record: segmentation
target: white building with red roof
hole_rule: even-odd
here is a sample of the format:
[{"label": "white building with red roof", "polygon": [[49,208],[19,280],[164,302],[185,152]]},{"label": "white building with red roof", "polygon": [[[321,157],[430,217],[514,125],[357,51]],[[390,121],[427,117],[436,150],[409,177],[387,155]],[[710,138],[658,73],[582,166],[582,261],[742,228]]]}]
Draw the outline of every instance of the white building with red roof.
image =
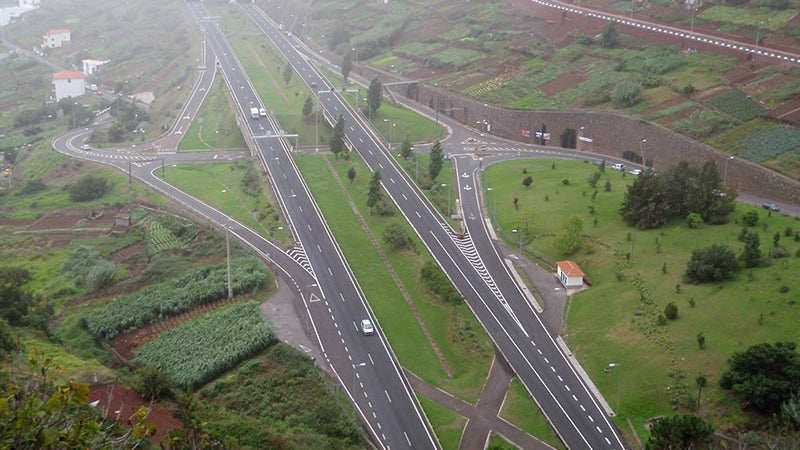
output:
[{"label": "white building with red roof", "polygon": [[56,101],[59,101],[64,98],[73,97],[73,98],[85,95],[85,77],[82,73],[73,71],[61,71],[53,74],[53,82]]},{"label": "white building with red roof", "polygon": [[58,48],[64,45],[67,45],[71,43],[71,33],[69,29],[50,29],[43,37],[42,48]]},{"label": "white building with red roof", "polygon": [[583,277],[586,275],[574,261],[562,261],[557,263],[557,275],[561,283],[568,289],[577,289],[583,287]]}]

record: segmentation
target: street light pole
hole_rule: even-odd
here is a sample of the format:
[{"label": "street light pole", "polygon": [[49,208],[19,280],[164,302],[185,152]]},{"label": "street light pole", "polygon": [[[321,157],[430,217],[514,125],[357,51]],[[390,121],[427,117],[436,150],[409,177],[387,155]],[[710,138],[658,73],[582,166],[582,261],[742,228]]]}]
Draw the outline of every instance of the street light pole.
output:
[{"label": "street light pole", "polygon": [[319,108],[320,104],[319,99],[319,93],[315,97],[316,101],[315,122],[315,149],[318,154],[319,151],[319,114],[320,112]]},{"label": "street light pole", "polygon": [[448,189],[448,221],[451,215],[451,200],[450,202],[451,197],[450,190],[450,186],[447,184],[443,183],[442,182],[441,187],[447,187]]},{"label": "street light pole", "polygon": [[607,366],[612,369],[616,369],[618,375],[617,390],[617,405],[616,412],[617,416],[620,416],[620,405],[621,383],[621,372],[619,368],[620,364],[616,363],[611,363]]},{"label": "street light pole", "polygon": [[640,144],[640,154],[642,162],[642,166],[645,167],[646,167],[646,165],[643,153],[643,144],[647,142],[647,140],[646,139],[642,139],[639,144]]},{"label": "street light pole", "polygon": [[697,10],[697,8],[692,8],[691,25],[690,29],[690,33],[693,33],[693,30],[695,13]]},{"label": "street light pole", "polygon": [[[495,200],[496,196],[491,198],[492,206],[490,213],[491,211],[492,222],[496,222],[495,212],[495,208],[496,202]],[[493,188],[491,187],[487,187],[487,195],[491,195],[490,194],[493,190]]]},{"label": "street light pole", "polygon": [[519,250],[521,256],[522,254],[522,234],[520,229],[516,228],[514,228],[513,230],[512,228],[512,233],[517,233],[519,236]]}]

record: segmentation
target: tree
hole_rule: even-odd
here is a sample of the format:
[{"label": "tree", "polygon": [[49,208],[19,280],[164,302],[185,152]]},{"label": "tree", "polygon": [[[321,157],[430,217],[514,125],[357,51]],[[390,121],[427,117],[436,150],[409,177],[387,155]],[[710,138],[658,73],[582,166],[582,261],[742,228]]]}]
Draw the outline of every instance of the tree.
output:
[{"label": "tree", "polygon": [[32,279],[32,275],[26,268],[4,266],[0,268],[0,316],[6,320],[12,325],[21,325],[24,317],[27,315],[29,308],[32,304],[32,300],[29,295],[22,289],[24,285]]},{"label": "tree", "polygon": [[338,160],[338,155],[344,151],[345,151],[345,145],[344,140],[345,136],[344,129],[344,118],[340,113],[334,126],[330,140],[330,147],[331,151],[335,156]]},{"label": "tree", "polygon": [[[5,448],[26,449],[77,449],[81,448],[130,449],[139,447],[146,438],[155,432],[155,427],[145,422],[148,412],[144,405],[130,417],[131,431],[121,428],[112,420],[106,422],[101,418],[98,410],[88,405],[89,386],[73,380],[57,385],[53,380],[63,377],[55,374],[60,368],[52,363],[51,358],[45,358],[34,349],[28,356],[29,372],[24,376],[15,373],[5,391],[11,394],[3,397],[3,404],[0,413],[0,440]],[[25,380],[17,385],[17,379]]]},{"label": "tree", "polygon": [[696,337],[699,349],[703,350],[705,347],[706,338],[702,332],[699,332]]},{"label": "tree", "polygon": [[314,102],[313,101],[312,96],[309,95],[305,101],[303,106],[302,111],[303,116],[307,118],[313,111]]},{"label": "tree", "polygon": [[528,176],[523,179],[522,184],[524,186],[527,188],[529,188],[533,181],[533,177],[532,176]]},{"label": "tree", "polygon": [[135,391],[145,400],[150,401],[172,398],[172,382],[168,374],[158,369],[150,367],[141,367],[136,372],[137,379],[133,386]]},{"label": "tree", "polygon": [[108,179],[89,174],[82,177],[75,183],[67,187],[67,190],[71,201],[82,202],[93,200],[103,197],[110,187],[107,182]]},{"label": "tree", "polygon": [[696,409],[696,413],[698,413],[700,408],[701,395],[702,389],[706,386],[707,382],[707,378],[702,374],[701,374],[697,376],[695,380],[698,387],[698,395]]},{"label": "tree", "polygon": [[667,319],[672,320],[674,320],[678,318],[678,307],[673,302],[669,302],[666,306],[664,310],[664,315]]},{"label": "tree", "polygon": [[293,70],[291,64],[287,63],[284,67],[283,74],[282,72],[282,77],[286,85],[288,86],[291,80],[292,74],[293,74]]},{"label": "tree", "polygon": [[368,112],[370,117],[375,114],[381,105],[382,99],[382,84],[380,80],[376,77],[372,79],[368,88],[367,98],[368,106]]},{"label": "tree", "polygon": [[577,140],[577,134],[575,128],[566,128],[560,137],[561,143],[561,148],[576,148]]},{"label": "tree", "polygon": [[666,223],[670,215],[670,208],[666,180],[651,170],[646,169],[627,189],[620,211],[621,216],[628,224],[641,229],[649,229],[658,227]]},{"label": "tree", "polygon": [[381,173],[380,169],[376,169],[371,178],[369,185],[367,204],[370,209],[370,213],[372,214],[373,208],[378,205],[381,200],[382,195],[381,190]]},{"label": "tree", "polygon": [[757,267],[761,264],[762,254],[760,248],[760,235],[756,232],[747,232],[744,237],[744,248],[742,258],[744,261],[744,267],[749,268]]},{"label": "tree", "polygon": [[352,69],[352,54],[349,52],[344,55],[341,65],[341,74],[343,78],[343,82],[346,87],[347,81],[350,73]]},{"label": "tree", "polygon": [[615,21],[609,21],[603,28],[601,34],[601,46],[605,48],[612,48],[617,45],[619,36],[617,26]]},{"label": "tree", "polygon": [[630,107],[639,102],[642,91],[642,87],[639,83],[631,81],[623,81],[615,86],[610,95],[611,100],[617,108],[625,108]]},{"label": "tree", "polygon": [[692,415],[678,415],[658,420],[651,428],[651,434],[645,446],[645,450],[709,449],[713,441],[713,426],[698,416]]},{"label": "tree", "polygon": [[354,167],[350,167],[347,174],[349,181],[350,179],[351,184],[353,183],[356,177],[356,170]]},{"label": "tree", "polygon": [[700,212],[704,221],[711,224],[725,223],[729,214],[734,210],[736,192],[725,190],[715,161],[709,160],[701,167],[692,181],[691,186],[687,193],[685,204],[687,211]]},{"label": "tree", "polygon": [[712,282],[717,282],[732,279],[735,273],[738,269],[738,263],[735,255],[732,249],[724,245],[714,244],[709,247],[693,250],[692,255],[688,263],[684,277],[687,282],[695,283]]},{"label": "tree", "polygon": [[720,382],[721,387],[730,391],[741,400],[743,409],[751,408],[759,412],[770,415],[779,412],[782,404],[788,401],[800,385],[800,356],[796,351],[796,344],[792,342],[778,342],[774,344],[764,343],[755,345],[740,353],[734,353],[729,360],[729,369],[723,373]]},{"label": "tree", "polygon": [[411,157],[412,153],[412,147],[408,136],[406,136],[402,142],[401,147],[401,155],[404,159],[408,160]]},{"label": "tree", "polygon": [[437,140],[431,148],[430,153],[430,157],[428,171],[430,176],[433,181],[440,173],[443,167],[444,162],[444,158],[443,151],[441,143]]},{"label": "tree", "polygon": [[578,216],[570,216],[562,225],[557,235],[557,248],[563,255],[568,256],[574,254],[581,247],[583,238],[582,229],[583,231],[583,220]]},{"label": "tree", "polygon": [[393,221],[388,224],[384,230],[383,235],[383,241],[394,250],[400,250],[405,249],[411,246],[413,242],[410,237],[406,228],[398,222]]}]

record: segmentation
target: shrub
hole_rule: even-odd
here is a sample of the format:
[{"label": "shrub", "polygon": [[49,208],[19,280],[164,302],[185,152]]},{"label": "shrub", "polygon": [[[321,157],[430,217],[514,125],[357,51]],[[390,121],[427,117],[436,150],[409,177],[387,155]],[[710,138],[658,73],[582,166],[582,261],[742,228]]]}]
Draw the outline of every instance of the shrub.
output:
[{"label": "shrub", "polygon": [[735,255],[732,249],[724,245],[714,244],[709,247],[694,250],[688,263],[684,277],[687,282],[695,283],[712,282],[717,282],[732,279],[735,273],[738,269],[738,263]]},{"label": "shrub", "polygon": [[788,257],[790,253],[786,248],[778,246],[779,247],[773,247],[770,251],[769,255],[772,259],[776,259]]},{"label": "shrub", "polygon": [[667,319],[672,320],[674,320],[678,318],[678,308],[673,302],[669,302],[666,306],[664,310],[664,315]]},{"label": "shrub", "polygon": [[632,106],[639,102],[642,91],[642,86],[638,83],[630,81],[623,81],[615,87],[610,96],[611,100],[617,108],[624,108]]},{"label": "shrub", "polygon": [[697,213],[691,213],[686,217],[687,224],[690,228],[695,229],[702,227],[704,222],[703,221],[701,214]]},{"label": "shrub", "polygon": [[742,223],[748,227],[757,225],[759,221],[759,215],[757,211],[753,210],[749,210],[742,214]]},{"label": "shrub", "polygon": [[444,301],[451,303],[461,303],[463,299],[453,286],[442,270],[435,263],[428,261],[422,268],[420,274],[423,283],[428,289],[432,293]]},{"label": "shrub", "polygon": [[562,184],[567,185],[569,185],[570,182],[568,178],[564,178],[563,180],[562,178]]},{"label": "shrub", "polygon": [[67,187],[68,193],[69,191],[70,200],[77,202],[83,202],[101,198],[108,191],[109,187],[107,179],[92,175],[86,175],[73,184]]}]

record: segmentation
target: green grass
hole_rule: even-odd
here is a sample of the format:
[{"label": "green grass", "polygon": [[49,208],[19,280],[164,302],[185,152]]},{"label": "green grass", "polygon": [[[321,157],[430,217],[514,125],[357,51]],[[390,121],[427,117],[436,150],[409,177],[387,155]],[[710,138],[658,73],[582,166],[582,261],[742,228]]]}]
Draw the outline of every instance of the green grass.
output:
[{"label": "green grass", "polygon": [[514,424],[524,431],[532,435],[558,449],[564,449],[563,445],[545,417],[541,412],[536,404],[532,400],[530,395],[519,380],[515,376],[512,380],[510,387],[499,416]]},{"label": "green grass", "polygon": [[[185,192],[219,209],[252,229],[281,243],[288,245],[290,238],[287,229],[280,220],[275,220],[273,214],[277,214],[277,207],[265,180],[261,178],[262,193],[257,196],[248,195],[243,190],[241,181],[246,169],[246,163],[221,163],[219,164],[177,164],[165,168],[165,180]],[[260,222],[253,217],[253,211],[258,211],[261,218]]]},{"label": "green grass", "polygon": [[462,434],[467,422],[465,418],[450,410],[422,396],[418,396],[421,405],[430,423],[436,431],[436,435],[443,450],[458,450]]},{"label": "green grass", "polygon": [[697,14],[697,18],[711,22],[721,22],[738,27],[746,27],[756,29],[761,26],[763,32],[776,30],[781,27],[791,18],[798,13],[796,9],[788,9],[780,11],[765,7],[747,9],[745,14],[742,8],[720,5],[716,5]]},{"label": "green grass", "polygon": [[238,148],[246,148],[246,144],[240,131],[236,124],[234,107],[227,86],[222,77],[217,77],[209,93],[202,111],[186,131],[178,147],[178,151],[185,151],[212,150]]},{"label": "green grass", "polygon": [[[371,174],[361,161],[334,160],[329,155],[296,155],[297,162],[305,179],[343,251],[394,350],[402,364],[427,381],[469,401],[477,401],[490,361],[491,345],[477,322],[464,305],[453,307],[431,298],[418,281],[420,267],[429,256],[419,256],[415,253],[397,253],[388,249],[382,241],[383,228],[391,221],[403,220],[397,214],[389,220],[370,215],[366,203],[366,195]],[[426,324],[454,375],[453,379],[448,379],[446,373],[394,282],[386,270],[375,270],[384,265],[346,201],[346,196],[350,196],[389,260]],[[333,180],[324,158],[330,159],[340,179],[344,181],[345,192]],[[346,178],[346,171],[353,166],[357,174],[352,186]],[[417,250],[424,247],[415,239]]]},{"label": "green grass", "polygon": [[[683,282],[682,275],[692,250],[715,243],[729,244],[738,254],[744,246],[736,239],[741,227],[735,223],[746,210],[757,209],[763,224],[753,229],[760,234],[762,250],[769,251],[774,233],[798,225],[793,219],[738,203],[730,224],[690,229],[680,220],[658,229],[645,231],[630,228],[617,216],[625,185],[634,178],[607,169],[605,175],[612,183],[612,192],[605,192],[600,181],[596,200],[591,200],[593,190],[585,180],[597,167],[579,162],[555,161],[556,169],[551,169],[552,160],[527,160],[494,164],[487,170],[485,186],[492,186],[499,224],[503,229],[522,228],[525,247],[555,260],[563,257],[557,251],[554,236],[565,217],[575,214],[584,219],[584,248],[573,256],[592,283],[592,287],[572,297],[565,331],[571,348],[607,399],[615,399],[618,378],[602,371],[611,361],[621,365],[621,418],[630,418],[640,435],[645,436],[644,421],[651,417],[676,411],[693,412],[696,393],[695,377],[702,372],[715,387],[732,351],[741,351],[757,343],[800,339],[794,319],[799,307],[793,299],[800,290],[800,282],[794,274],[800,270],[800,260],[796,256],[776,260],[771,267],[740,271],[734,281],[716,284],[688,285]],[[703,397],[702,413],[711,417],[729,416],[728,423],[740,420],[740,409],[723,390],[707,389]],[[663,326],[656,325],[654,319],[670,301],[679,307],[679,318]],[[800,250],[800,243],[785,237],[779,242],[793,255]],[[534,177],[534,183],[527,192],[522,186],[523,168]],[[702,331],[706,338],[706,350],[698,349],[695,336]],[[594,206],[599,223],[594,227],[588,208]],[[640,288],[650,293],[653,301],[641,301]],[[520,209],[516,210],[511,200],[518,196]],[[625,253],[630,253],[631,264],[626,267]],[[563,177],[571,180],[567,187],[561,183]],[[788,287],[788,293],[779,293],[780,286]],[[624,278],[618,281],[615,272],[620,272]]]}]

